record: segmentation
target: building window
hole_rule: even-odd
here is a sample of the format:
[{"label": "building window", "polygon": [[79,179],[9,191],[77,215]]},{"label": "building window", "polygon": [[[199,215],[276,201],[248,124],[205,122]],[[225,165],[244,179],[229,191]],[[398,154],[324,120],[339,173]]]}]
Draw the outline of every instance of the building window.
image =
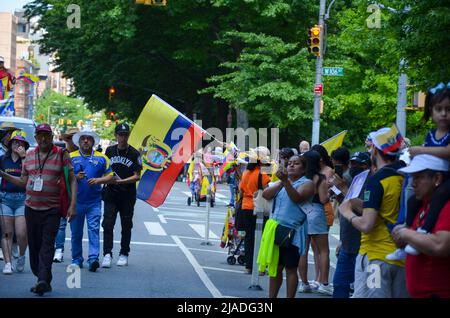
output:
[{"label": "building window", "polygon": [[18,24],[18,32],[21,33],[26,33],[26,24]]}]

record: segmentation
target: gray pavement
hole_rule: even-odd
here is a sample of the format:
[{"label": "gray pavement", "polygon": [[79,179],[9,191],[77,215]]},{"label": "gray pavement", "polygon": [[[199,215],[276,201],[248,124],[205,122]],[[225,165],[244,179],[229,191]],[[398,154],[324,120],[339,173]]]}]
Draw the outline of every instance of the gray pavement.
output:
[{"label": "gray pavement", "polygon": [[[80,271],[79,280],[75,279],[76,273],[67,268],[70,263],[70,229],[67,227],[64,262],[53,266],[53,291],[43,297],[79,298],[200,298],[223,297],[266,298],[268,294],[268,276],[259,277],[260,291],[249,290],[251,275],[244,274],[242,265],[228,265],[227,260],[227,249],[220,248],[220,239],[226,214],[229,195],[227,185],[219,185],[216,198],[216,206],[210,209],[210,245],[202,245],[204,240],[206,209],[204,202],[200,207],[186,205],[189,190],[186,184],[177,182],[163,205],[157,209],[140,200],[136,204],[129,265],[125,267],[119,267],[115,264],[120,247],[120,220],[116,222],[114,237],[115,241],[113,252],[113,266],[108,269],[100,268],[94,273],[88,271],[86,266]],[[30,270],[28,260],[24,272],[7,276],[0,273],[0,298],[16,298],[37,297],[28,290],[36,281]],[[330,230],[330,283],[332,280],[336,259],[334,251],[338,241],[338,228],[336,224]],[[329,296],[313,294],[296,294],[300,298],[329,298]],[[313,258],[310,254],[308,275],[310,280],[314,278]],[[87,232],[85,228],[83,247],[85,259],[87,255]],[[285,297],[285,288],[284,283],[278,297]],[[4,263],[0,261],[1,269]]]}]

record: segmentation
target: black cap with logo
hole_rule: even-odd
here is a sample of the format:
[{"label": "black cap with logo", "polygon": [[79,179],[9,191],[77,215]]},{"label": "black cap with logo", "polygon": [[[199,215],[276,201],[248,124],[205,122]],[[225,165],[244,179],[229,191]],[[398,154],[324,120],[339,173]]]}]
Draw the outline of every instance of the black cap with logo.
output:
[{"label": "black cap with logo", "polygon": [[130,129],[129,125],[125,123],[120,123],[122,124],[118,124],[115,129],[115,134],[124,133],[128,134],[130,133]]}]

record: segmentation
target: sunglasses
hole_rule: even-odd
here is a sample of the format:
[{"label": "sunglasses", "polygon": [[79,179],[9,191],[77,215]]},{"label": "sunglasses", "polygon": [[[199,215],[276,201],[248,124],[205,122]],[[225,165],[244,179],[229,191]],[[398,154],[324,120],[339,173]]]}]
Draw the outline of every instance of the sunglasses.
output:
[{"label": "sunglasses", "polygon": [[450,89],[450,82],[446,83],[448,84],[446,85],[442,82],[441,82],[434,87],[430,89],[429,88],[429,93],[430,93],[434,95],[446,89]]}]

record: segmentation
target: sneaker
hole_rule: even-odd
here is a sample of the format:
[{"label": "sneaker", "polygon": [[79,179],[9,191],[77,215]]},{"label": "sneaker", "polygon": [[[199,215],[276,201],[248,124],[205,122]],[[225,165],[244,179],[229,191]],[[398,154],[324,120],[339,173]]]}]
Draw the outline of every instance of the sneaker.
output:
[{"label": "sneaker", "polygon": [[90,263],[89,264],[88,270],[92,272],[96,272],[96,271],[99,267],[100,265],[98,260],[95,260]]},{"label": "sneaker", "polygon": [[404,249],[399,249],[401,248],[397,249],[394,252],[387,255],[386,256],[385,258],[388,260],[393,261],[398,260],[402,260],[406,259],[406,256],[407,254]]},{"label": "sneaker", "polygon": [[111,267],[112,257],[110,253],[109,253],[105,255],[104,255],[101,267],[104,268],[109,268]]},{"label": "sneaker", "polygon": [[61,249],[56,249],[54,255],[53,262],[58,263],[64,262],[63,261],[63,250]]},{"label": "sneaker", "polygon": [[324,285],[326,284],[320,284],[317,290],[318,293],[325,295],[332,296],[333,294],[333,289],[331,285],[330,284]]},{"label": "sneaker", "polygon": [[313,292],[317,292],[318,289],[320,285],[320,283],[317,283],[319,282],[312,280],[314,281],[309,281],[309,284]]},{"label": "sneaker", "polygon": [[13,242],[11,252],[12,257],[16,259],[19,258],[19,249],[17,244]]},{"label": "sneaker", "polygon": [[117,266],[127,266],[128,264],[128,256],[124,255],[119,255],[119,258],[117,262]]},{"label": "sneaker", "polygon": [[16,268],[17,272],[23,272],[25,264],[25,260],[26,260],[25,254],[24,256],[20,256],[17,261]]},{"label": "sneaker", "polygon": [[302,282],[301,281],[298,289],[298,293],[312,293],[312,289],[310,283],[306,284]]},{"label": "sneaker", "polygon": [[5,263],[3,270],[3,274],[8,275],[9,275],[13,274],[13,270],[12,265],[9,261],[9,263]]},{"label": "sneaker", "polygon": [[3,253],[1,247],[0,249],[0,260],[4,260],[4,258]]}]

